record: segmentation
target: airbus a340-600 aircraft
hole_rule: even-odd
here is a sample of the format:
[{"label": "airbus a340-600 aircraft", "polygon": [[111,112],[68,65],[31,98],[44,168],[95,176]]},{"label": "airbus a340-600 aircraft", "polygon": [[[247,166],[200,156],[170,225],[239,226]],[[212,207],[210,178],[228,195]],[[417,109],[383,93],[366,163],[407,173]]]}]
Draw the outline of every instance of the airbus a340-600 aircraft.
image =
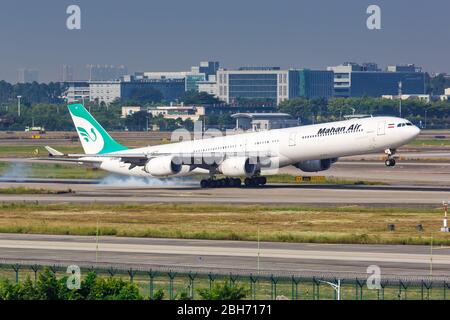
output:
[{"label": "airbus a340-600 aircraft", "polygon": [[[163,178],[177,177],[198,174],[210,177],[201,181],[201,187],[239,187],[243,181],[238,177],[245,177],[245,186],[258,186],[266,184],[265,175],[273,173],[276,169],[292,165],[305,172],[316,172],[329,169],[340,157],[380,152],[386,153],[385,166],[395,167],[394,155],[397,148],[415,139],[420,132],[419,128],[407,120],[395,117],[368,117],[335,122],[256,132],[193,140],[134,149],[130,149],[116,142],[102,127],[81,104],[73,104],[68,106],[71,115],[84,150],[85,154],[64,154],[50,147],[46,147],[52,159],[93,165],[110,172],[123,175]],[[216,175],[224,175],[224,179],[216,179]]]}]

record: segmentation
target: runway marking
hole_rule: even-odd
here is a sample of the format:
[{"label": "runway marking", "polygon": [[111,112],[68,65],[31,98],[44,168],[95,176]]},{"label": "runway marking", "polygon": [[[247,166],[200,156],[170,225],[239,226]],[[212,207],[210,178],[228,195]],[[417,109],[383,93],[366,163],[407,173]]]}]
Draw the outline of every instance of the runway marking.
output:
[{"label": "runway marking", "polygon": [[[311,260],[356,261],[378,262],[411,263],[428,264],[430,261],[430,255],[426,254],[414,254],[367,252],[328,251],[310,250],[300,250],[262,249],[260,256],[266,258],[293,259]],[[255,257],[257,254],[257,248],[221,247],[194,246],[153,245],[131,244],[101,243],[99,247],[99,252],[113,252],[132,253],[186,255],[205,256]],[[7,240],[0,240],[0,248],[17,249],[47,250],[64,251],[85,251],[92,252],[96,251],[96,247],[95,243],[83,242],[39,241]],[[433,255],[433,264],[450,265],[450,255]]]}]

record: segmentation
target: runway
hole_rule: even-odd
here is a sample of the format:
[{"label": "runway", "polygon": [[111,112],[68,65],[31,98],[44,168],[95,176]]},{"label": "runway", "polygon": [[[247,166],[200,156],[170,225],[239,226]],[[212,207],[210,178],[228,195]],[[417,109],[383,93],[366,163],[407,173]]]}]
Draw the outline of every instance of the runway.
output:
[{"label": "runway", "polygon": [[[97,254],[99,266],[119,266],[123,268],[189,270],[221,272],[225,273],[234,272],[252,272],[259,271],[268,274],[291,275],[324,274],[345,277],[365,276],[368,265],[378,265],[385,277],[422,276],[430,276],[430,264],[432,260],[433,276],[444,277],[450,276],[450,248],[435,248],[431,261],[430,248],[426,246],[349,245],[300,244],[261,242],[258,248],[257,242],[160,239],[100,237]],[[96,237],[35,235],[0,234],[0,258],[3,263],[21,262],[48,265],[64,265],[76,264],[82,266],[95,266],[96,248]]]},{"label": "runway", "polygon": [[14,187],[41,188],[48,190],[57,190],[59,194],[0,194],[0,202],[7,203],[70,203],[74,204],[95,203],[115,204],[128,203],[146,204],[153,203],[204,203],[227,204],[300,205],[328,206],[333,205],[357,205],[383,207],[438,207],[445,201],[450,200],[450,186],[373,185],[344,185],[272,184],[259,188],[231,188],[201,189],[196,180],[187,180],[146,183],[138,180],[109,182],[83,179],[78,180],[50,179],[7,179],[0,179],[0,186],[4,188]]}]

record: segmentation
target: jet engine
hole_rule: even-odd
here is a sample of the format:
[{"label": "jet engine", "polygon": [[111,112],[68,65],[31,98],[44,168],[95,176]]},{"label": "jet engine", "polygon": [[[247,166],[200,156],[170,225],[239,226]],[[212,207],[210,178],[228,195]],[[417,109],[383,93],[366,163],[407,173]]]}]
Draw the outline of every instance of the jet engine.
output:
[{"label": "jet engine", "polygon": [[328,170],[334,162],[335,163],[338,159],[336,158],[332,158],[334,159],[311,160],[307,160],[298,163],[294,166],[301,170],[305,172],[315,172]]},{"label": "jet engine", "polygon": [[161,157],[156,157],[151,159],[146,163],[144,167],[144,171],[155,177],[164,177],[168,176],[175,175],[181,172],[183,168],[181,161],[177,158],[173,156],[163,156]]},{"label": "jet engine", "polygon": [[252,176],[256,173],[257,169],[257,165],[252,163],[248,157],[235,157],[226,159],[219,165],[218,169],[223,175],[228,176]]}]

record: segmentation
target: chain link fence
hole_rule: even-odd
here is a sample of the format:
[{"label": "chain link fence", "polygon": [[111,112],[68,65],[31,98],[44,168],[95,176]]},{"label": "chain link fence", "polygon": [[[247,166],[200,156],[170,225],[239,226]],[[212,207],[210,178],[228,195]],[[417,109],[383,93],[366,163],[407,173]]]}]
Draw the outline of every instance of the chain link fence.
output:
[{"label": "chain link fence", "polygon": [[[369,289],[367,284],[368,274],[326,274],[300,273],[293,275],[264,273],[254,274],[243,271],[229,272],[222,270],[209,271],[205,270],[188,270],[184,268],[157,268],[151,269],[129,268],[122,265],[108,266],[101,266],[81,266],[81,277],[86,276],[88,272],[94,272],[101,277],[118,277],[135,283],[143,296],[152,299],[163,294],[164,299],[175,299],[182,294],[192,299],[199,299],[197,290],[204,288],[209,289],[213,287],[215,283],[226,282],[245,286],[248,292],[247,299],[256,300],[273,299],[313,300],[448,300],[450,291],[450,278],[438,277],[404,276],[405,277],[383,276],[380,281],[377,289]],[[67,265],[57,264],[45,266],[27,263],[0,263],[0,279],[8,279],[15,282],[24,281],[28,277],[32,280],[36,281],[40,272],[46,267],[58,277],[68,276]]]}]

